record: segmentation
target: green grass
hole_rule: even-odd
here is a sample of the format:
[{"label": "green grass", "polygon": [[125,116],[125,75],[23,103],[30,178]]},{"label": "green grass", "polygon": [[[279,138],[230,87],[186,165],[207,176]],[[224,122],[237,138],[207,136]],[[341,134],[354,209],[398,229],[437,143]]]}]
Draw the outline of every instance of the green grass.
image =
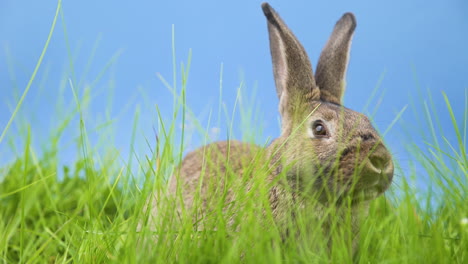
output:
[{"label": "green grass", "polygon": [[[161,192],[165,189],[165,179],[176,170],[174,159],[181,149],[168,142],[175,140],[169,130],[162,134],[167,139],[155,147],[154,157],[139,157],[139,174],[126,173],[129,167],[112,159],[103,159],[100,155],[86,151],[86,144],[80,144],[81,158],[69,167],[59,167],[57,151],[52,149],[38,158],[31,146],[31,130],[27,134],[23,154],[12,163],[0,169],[2,180],[0,187],[0,260],[5,263],[77,262],[82,263],[124,262],[139,263],[147,261],[194,263],[242,262],[257,263],[293,262],[344,263],[355,261],[361,263],[418,263],[428,261],[434,263],[465,263],[468,259],[468,234],[466,192],[466,175],[467,162],[464,142],[457,142],[451,152],[446,152],[428,142],[431,151],[425,152],[413,147],[413,159],[422,164],[425,174],[430,176],[434,192],[420,193],[405,180],[415,176],[408,172],[398,180],[397,193],[392,190],[372,203],[369,217],[362,219],[358,253],[353,256],[350,220],[346,218],[337,220],[331,234],[333,245],[330,250],[326,244],[327,238],[320,231],[320,223],[310,219],[310,215],[298,212],[298,224],[290,228],[302,231],[301,236],[283,240],[280,231],[272,222],[266,198],[266,186],[262,184],[265,171],[257,171],[253,192],[245,193],[233,183],[232,188],[239,193],[238,204],[234,204],[228,211],[219,210],[208,215],[204,231],[195,230],[188,212],[181,216],[176,215],[170,200],[161,199],[159,204],[163,216],[150,225],[144,223],[142,230],[137,226],[145,221],[147,212],[143,209],[147,198],[152,191]],[[233,213],[238,229],[232,230],[226,222]],[[459,131],[461,140],[464,136],[454,119],[454,130]],[[135,177],[145,178],[144,184],[140,185],[135,182]],[[85,129],[82,125],[82,140],[86,142]],[[438,195],[437,204],[433,203],[431,196]],[[58,179],[59,170],[63,170],[63,179]],[[334,218],[332,209],[327,216]],[[312,228],[308,223],[317,224]],[[252,166],[245,171],[253,171]]]},{"label": "green grass", "polygon": [[[307,210],[292,207],[298,219],[287,222],[291,233],[301,235],[285,237],[273,222],[267,199],[266,169],[256,160],[245,168],[245,175],[255,173],[255,178],[228,182],[227,186],[239,197],[227,210],[223,210],[225,193],[217,193],[212,201],[217,209],[204,217],[203,231],[195,230],[192,220],[195,212],[188,210],[179,215],[174,211],[173,200],[164,197],[167,179],[177,171],[178,162],[182,157],[184,142],[190,139],[187,133],[178,134],[176,121],[190,119],[201,137],[208,141],[208,133],[185,104],[185,91],[190,63],[182,67],[182,73],[177,77],[175,61],[172,85],[159,76],[165,86],[174,94],[174,107],[172,121],[165,121],[158,109],[157,140],[155,146],[148,142],[151,155],[137,154],[125,161],[110,146],[90,147],[88,134],[92,129],[88,127],[85,112],[90,100],[89,90],[83,92],[73,79],[66,85],[73,93],[74,109],[57,121],[57,129],[51,132],[50,140],[38,155],[29,126],[16,137],[8,132],[34,79],[43,57],[42,56],[0,139],[1,145],[4,138],[23,141],[22,148],[14,161],[0,168],[0,262],[7,263],[278,263],[468,263],[468,196],[466,141],[468,113],[468,104],[465,98],[465,111],[457,121],[449,100],[444,94],[448,116],[441,116],[430,100],[420,109],[414,109],[430,129],[425,131],[415,129],[411,136],[424,139],[427,149],[416,146],[409,147],[410,159],[418,170],[398,172],[396,182],[388,192],[371,203],[369,215],[359,220],[360,232],[355,239],[351,230],[350,213],[338,218],[331,207],[325,211],[323,218],[333,218],[330,233],[321,232],[323,223]],[[77,118],[79,130],[76,147],[77,159],[73,164],[61,165],[59,151],[63,130]],[[254,125],[261,119],[245,100],[238,100],[243,127],[250,127],[243,136],[249,140],[259,137],[254,131],[260,131]],[[151,193],[157,193],[160,218],[147,222],[149,211],[144,208]],[[452,143],[444,137],[438,120],[443,118],[452,120],[451,132],[456,135],[457,141]],[[426,174],[430,191],[415,189],[412,180]],[[139,110],[135,114],[130,150],[135,153],[135,137],[139,122]],[[222,112],[232,120],[238,113],[222,107],[220,102],[217,121]],[[244,192],[245,181],[250,181],[252,192]],[[357,250],[353,250],[353,241],[359,241]],[[233,218],[234,227],[227,222]]]}]

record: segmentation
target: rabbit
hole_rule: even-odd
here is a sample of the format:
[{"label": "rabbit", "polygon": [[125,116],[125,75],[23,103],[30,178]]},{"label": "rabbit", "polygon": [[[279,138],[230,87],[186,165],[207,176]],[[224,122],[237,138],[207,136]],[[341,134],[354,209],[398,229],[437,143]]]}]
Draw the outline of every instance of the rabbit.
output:
[{"label": "rabbit", "polygon": [[[338,20],[329,39],[321,53],[315,75],[305,49],[273,8],[267,3],[263,3],[262,8],[267,21],[270,47],[276,91],[279,101],[279,111],[281,118],[281,135],[265,147],[233,140],[216,142],[199,148],[187,154],[179,166],[179,173],[174,174],[169,183],[168,190],[169,195],[181,197],[181,205],[175,205],[174,209],[179,213],[181,208],[190,209],[198,191],[202,198],[204,211],[209,206],[206,198],[210,196],[208,182],[213,181],[222,182],[227,169],[233,175],[243,175],[246,166],[259,159],[264,159],[271,168],[267,179],[273,183],[268,194],[273,218],[279,223],[286,220],[291,202],[304,202],[286,197],[300,197],[293,190],[307,190],[306,186],[312,186],[308,192],[316,193],[320,204],[326,205],[334,198],[335,203],[350,196],[353,203],[364,204],[385,192],[392,182],[394,167],[391,155],[367,117],[342,105],[342,99],[345,88],[345,78],[349,57],[351,42],[356,25],[355,16],[351,13],[346,13]],[[152,200],[150,217],[158,217],[157,197]],[[281,174],[285,175],[286,183],[293,193],[289,195],[283,183],[273,181]],[[228,202],[236,198],[228,191]],[[257,153],[265,151],[264,157],[259,157]]]}]

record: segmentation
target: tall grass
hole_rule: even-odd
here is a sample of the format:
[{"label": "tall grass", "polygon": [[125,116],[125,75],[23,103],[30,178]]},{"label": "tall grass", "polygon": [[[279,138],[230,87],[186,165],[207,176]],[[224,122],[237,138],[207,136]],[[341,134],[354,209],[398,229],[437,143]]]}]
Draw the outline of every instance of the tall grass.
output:
[{"label": "tall grass", "polygon": [[[106,145],[100,151],[90,148],[86,116],[82,114],[88,106],[89,95],[79,96],[80,83],[70,80],[66,87],[73,91],[75,110],[57,122],[57,129],[51,132],[51,139],[40,155],[33,146],[32,131],[28,129],[22,133],[23,149],[14,161],[0,168],[0,261],[4,263],[173,263],[281,263],[285,262],[312,263],[468,263],[468,237],[467,168],[466,141],[468,113],[468,101],[465,93],[465,110],[458,121],[448,98],[444,95],[448,116],[439,116],[440,109],[435,109],[430,101],[414,112],[423,113],[429,131],[418,131],[417,137],[425,138],[426,149],[413,145],[409,147],[410,157],[418,167],[418,171],[402,171],[397,185],[393,185],[391,190],[371,203],[369,215],[359,220],[360,231],[355,239],[352,227],[351,212],[338,218],[333,207],[325,209],[324,217],[333,219],[329,233],[322,232],[322,220],[303,208],[291,208],[296,214],[295,222],[287,221],[291,233],[300,235],[285,236],[273,220],[267,198],[269,187],[265,179],[268,175],[268,167],[262,165],[262,151],[245,165],[243,177],[237,181],[229,181],[229,172],[220,176],[227,178],[226,188],[213,194],[211,201],[217,210],[202,215],[196,208],[179,211],[175,210],[175,201],[165,196],[169,176],[178,174],[178,165],[183,154],[187,133],[176,134],[177,120],[192,120],[203,142],[210,142],[209,133],[194,116],[186,104],[185,96],[190,60],[177,76],[175,61],[171,85],[160,75],[161,82],[174,94],[174,109],[170,121],[166,121],[159,110],[155,131],[156,143],[146,140],[151,153],[147,155],[131,153],[137,158],[124,161]],[[59,162],[59,141],[63,130],[77,119],[79,131],[76,147],[77,157],[73,164],[64,165]],[[231,118],[240,113],[248,141],[258,137],[252,118],[260,118],[252,114],[258,112],[247,103],[240,92],[237,106],[231,111],[219,105],[218,121],[222,111]],[[438,119],[449,118],[452,122],[451,129],[458,141],[451,142],[443,136]],[[432,190],[423,192],[411,186],[410,179],[426,174]],[[131,147],[134,152],[135,133],[139,123],[139,111],[135,111]],[[232,191],[238,198],[225,209],[226,190]],[[151,219],[148,199],[155,199],[149,202],[155,204],[159,212],[158,217]],[[7,131],[16,114],[16,109],[0,140],[6,136],[16,139]],[[206,162],[210,163],[210,153],[206,152]],[[22,98],[15,109],[21,108]],[[251,192],[244,191],[247,184]],[[28,83],[25,95],[32,84]],[[204,221],[194,224],[194,219]],[[254,180],[247,176],[254,174]],[[34,80],[36,69],[30,82]]]}]

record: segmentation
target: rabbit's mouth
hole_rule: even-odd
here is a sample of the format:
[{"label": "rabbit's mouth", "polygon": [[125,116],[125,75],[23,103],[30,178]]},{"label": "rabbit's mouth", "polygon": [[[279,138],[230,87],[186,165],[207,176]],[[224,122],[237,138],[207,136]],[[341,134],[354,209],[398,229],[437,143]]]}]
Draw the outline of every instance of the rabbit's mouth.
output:
[{"label": "rabbit's mouth", "polygon": [[374,199],[381,195],[384,191],[379,187],[375,186],[375,187],[360,189],[349,190],[345,190],[341,193],[340,194],[337,200],[337,204],[342,204],[347,202],[345,201],[350,201],[352,205],[353,204],[359,204],[363,202],[369,201]]},{"label": "rabbit's mouth", "polygon": [[[339,176],[338,176],[344,187],[342,192],[351,197],[353,201],[374,199],[387,190],[391,184],[393,177],[394,167],[391,155],[382,144],[375,145],[371,144],[366,144],[369,146],[363,145],[365,148],[361,155],[357,155],[353,149],[348,147],[343,151],[339,160]],[[357,158],[360,165],[355,166]],[[369,155],[368,152],[372,151]]]},{"label": "rabbit's mouth", "polygon": [[343,174],[337,178],[331,177],[335,179],[335,181],[329,181],[327,188],[331,188],[334,191],[338,198],[338,203],[342,203],[346,200],[350,199],[353,205],[362,202],[372,200],[376,198],[385,192],[391,184],[393,176],[393,164],[389,164],[385,170],[376,170],[373,168],[364,167],[356,176],[355,172],[349,175]]},{"label": "rabbit's mouth", "polygon": [[376,198],[382,194],[388,189],[391,184],[392,179],[393,175],[393,167],[391,171],[376,173],[361,174],[361,176],[355,184],[350,184],[348,191],[346,191],[347,195],[351,198],[352,202],[355,203],[372,200]]},{"label": "rabbit's mouth", "polygon": [[375,187],[373,188],[369,188],[361,190],[356,190],[351,196],[351,200],[353,204],[363,202],[372,200],[376,198],[382,194],[384,192],[379,188]]},{"label": "rabbit's mouth", "polygon": [[376,155],[372,155],[371,157],[367,158],[361,172],[361,176],[359,180],[363,188],[361,189],[375,189],[379,192],[382,193],[387,190],[391,183],[393,178],[394,166],[391,157],[385,159],[381,157]]}]

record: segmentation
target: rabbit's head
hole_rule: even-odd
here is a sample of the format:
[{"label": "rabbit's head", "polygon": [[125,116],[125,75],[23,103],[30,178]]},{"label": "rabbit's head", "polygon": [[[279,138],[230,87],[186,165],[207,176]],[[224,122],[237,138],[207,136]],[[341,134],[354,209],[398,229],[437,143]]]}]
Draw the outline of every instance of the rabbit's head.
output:
[{"label": "rabbit's head", "polygon": [[[380,137],[366,116],[342,106],[342,98],[345,87],[345,77],[352,37],[356,26],[356,20],[352,13],[345,13],[336,24],[333,31],[320,56],[315,75],[313,73],[310,61],[303,47],[279,16],[267,3],[262,3],[262,9],[267,19],[273,68],[277,94],[279,98],[279,109],[282,119],[282,134],[269,148],[275,162],[281,161],[277,174],[287,166],[286,176],[290,183],[306,191],[311,190],[320,194],[319,199],[327,200],[331,197],[339,199],[346,196],[361,200],[373,199],[387,189],[392,181],[394,168],[391,155],[384,145]],[[320,189],[326,191],[316,192]]]}]

